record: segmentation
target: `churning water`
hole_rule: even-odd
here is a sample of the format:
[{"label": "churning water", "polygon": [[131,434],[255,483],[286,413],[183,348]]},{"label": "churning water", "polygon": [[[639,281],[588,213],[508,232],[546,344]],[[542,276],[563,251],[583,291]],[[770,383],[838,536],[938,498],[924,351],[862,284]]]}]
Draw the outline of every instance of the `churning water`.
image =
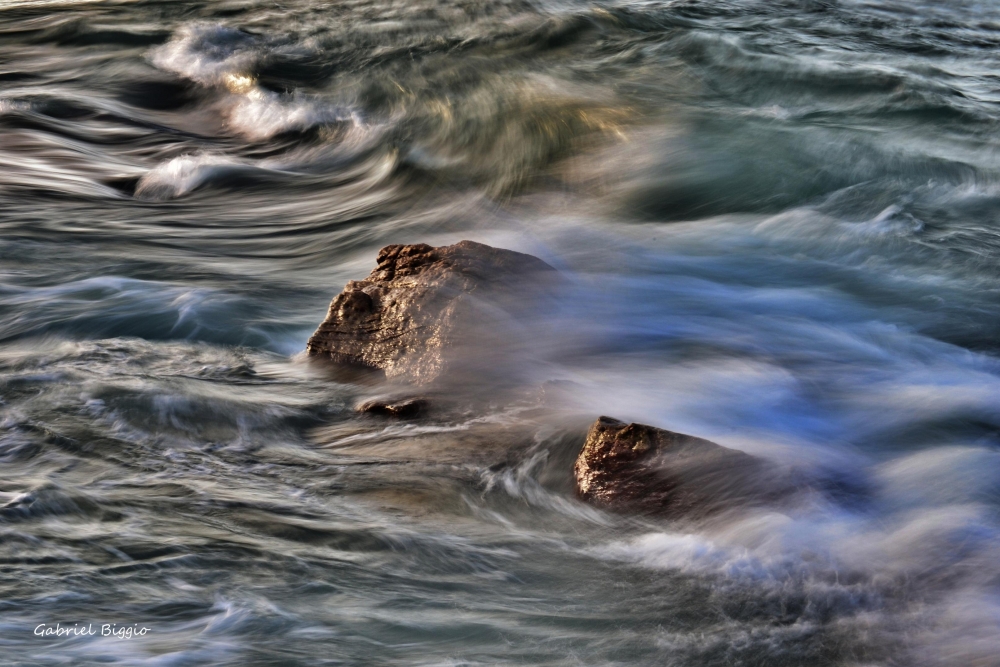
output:
[{"label": "churning water", "polygon": [[[533,665],[986,666],[1000,660],[1000,4],[967,0],[320,0],[118,1],[1,0],[0,13],[0,663],[6,665]],[[379,389],[367,379],[336,376],[296,356],[344,282],[366,275],[386,243],[449,243],[466,238],[536,254],[560,269],[573,285],[554,321],[547,361],[532,368],[538,389],[436,420],[395,422],[354,415],[353,404]],[[795,507],[697,524],[604,514],[575,500],[568,475],[587,424],[602,413],[698,435],[828,477],[842,492]],[[94,625],[94,636],[36,636],[38,625]],[[149,630],[132,638],[100,632],[103,625]]]}]

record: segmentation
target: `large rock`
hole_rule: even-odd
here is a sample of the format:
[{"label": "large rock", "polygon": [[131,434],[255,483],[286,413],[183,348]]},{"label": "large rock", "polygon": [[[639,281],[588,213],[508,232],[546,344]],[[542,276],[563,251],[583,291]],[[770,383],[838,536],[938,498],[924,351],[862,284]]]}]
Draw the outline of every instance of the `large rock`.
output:
[{"label": "large rock", "polygon": [[418,383],[431,382],[451,370],[463,369],[480,375],[502,370],[510,353],[531,341],[525,327],[540,307],[539,299],[554,286],[557,274],[551,266],[532,256],[464,240],[451,246],[434,247],[424,244],[387,246],[378,253],[377,266],[365,280],[349,282],[343,291],[333,299],[326,318],[307,343],[308,354],[325,357],[337,362],[383,370],[388,378],[403,378]]},{"label": "large rock", "polygon": [[706,440],[640,424],[629,424],[607,417],[600,417],[590,429],[585,443],[575,463],[574,472],[578,495],[588,502],[614,510],[635,511],[673,517],[699,517],[725,510],[741,508],[779,500],[794,490],[788,475],[773,464],[742,452],[724,447]]}]

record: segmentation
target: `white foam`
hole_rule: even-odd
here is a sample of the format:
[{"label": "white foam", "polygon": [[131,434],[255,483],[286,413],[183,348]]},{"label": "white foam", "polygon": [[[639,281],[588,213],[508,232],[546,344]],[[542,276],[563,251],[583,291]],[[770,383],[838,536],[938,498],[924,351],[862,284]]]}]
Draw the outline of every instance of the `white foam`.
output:
[{"label": "white foam", "polygon": [[264,140],[283,132],[302,130],[331,123],[352,122],[356,120],[351,111],[340,106],[300,94],[283,95],[261,88],[253,77],[254,68],[268,55],[267,46],[254,36],[222,25],[198,23],[181,27],[170,41],[151,52],[150,59],[155,66],[224,92],[219,104],[229,129],[251,140]]},{"label": "white foam", "polygon": [[627,541],[617,541],[591,549],[591,553],[600,558],[630,562],[646,567],[652,568],[704,574],[709,573],[735,575],[742,573],[758,578],[765,575],[767,567],[744,548],[728,549],[703,536],[695,534],[652,532]]},{"label": "white foam", "polygon": [[182,26],[170,41],[150,53],[154,66],[170,71],[207,86],[225,85],[227,79],[248,71],[259,61],[262,51],[257,41],[249,34],[217,24],[198,23]]},{"label": "white foam", "polygon": [[960,446],[934,448],[894,460],[880,466],[877,477],[883,485],[883,492],[888,502],[899,508],[972,503],[1000,495],[1000,452],[982,447]]},{"label": "white foam", "polygon": [[298,131],[322,125],[345,122],[353,122],[354,118],[350,112],[340,108],[328,107],[319,102],[298,95],[282,96],[259,88],[255,88],[245,93],[232,95],[226,110],[229,128],[252,140],[264,140],[283,132]]},{"label": "white foam", "polygon": [[937,609],[936,623],[915,638],[918,648],[914,653],[920,656],[918,665],[979,666],[986,667],[1000,665],[1000,596],[975,590],[963,590],[949,597],[948,601]]},{"label": "white foam", "polygon": [[226,169],[240,166],[241,162],[224,156],[208,154],[178,156],[157,166],[141,178],[134,193],[137,197],[147,199],[167,199],[177,197],[192,191],[206,182],[214,175]]},{"label": "white foam", "polygon": [[897,623],[902,614],[922,631],[906,641],[912,653],[900,657],[903,665],[994,665],[1000,652],[1000,597],[995,586],[1000,577],[1000,533],[995,518],[995,505],[974,502],[978,497],[998,491],[998,453],[984,448],[948,447],[906,456],[877,467],[877,477],[883,484],[871,507],[862,514],[831,508],[796,515],[769,513],[752,514],[719,526],[707,525],[698,533],[658,531],[586,549],[594,557],[651,569],[679,572],[708,579],[715,587],[781,595],[797,589],[819,608],[829,605],[853,614],[874,631]]}]

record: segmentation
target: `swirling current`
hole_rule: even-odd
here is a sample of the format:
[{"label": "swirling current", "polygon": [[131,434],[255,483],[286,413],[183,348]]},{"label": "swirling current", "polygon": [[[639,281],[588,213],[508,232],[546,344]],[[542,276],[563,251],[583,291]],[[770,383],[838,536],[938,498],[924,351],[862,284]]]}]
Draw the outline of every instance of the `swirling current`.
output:
[{"label": "swirling current", "polygon": [[[0,3],[0,663],[7,665],[362,665],[991,666],[1000,659],[1000,4],[968,0],[169,0],[5,0]],[[355,414],[354,405],[379,389],[368,377],[333,373],[301,356],[307,339],[344,283],[368,274],[380,246],[395,243],[449,244],[464,238],[530,253],[555,266],[571,283],[525,391],[438,419],[396,421]],[[824,476],[839,493],[724,520],[681,521],[606,512],[577,500],[569,473],[589,423],[602,414],[686,432]],[[55,625],[94,633],[45,635]]]}]

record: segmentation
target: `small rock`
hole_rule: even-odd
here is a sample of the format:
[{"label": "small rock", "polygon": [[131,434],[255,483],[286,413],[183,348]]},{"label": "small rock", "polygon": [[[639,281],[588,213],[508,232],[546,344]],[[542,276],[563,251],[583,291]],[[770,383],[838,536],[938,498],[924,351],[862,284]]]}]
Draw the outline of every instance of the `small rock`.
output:
[{"label": "small rock", "polygon": [[791,481],[779,467],[759,458],[698,438],[640,424],[629,424],[607,417],[600,417],[590,429],[574,467],[577,494],[585,501],[614,510],[635,511],[673,517],[699,517],[729,509],[735,509],[776,501],[794,490]]},{"label": "small rock", "polygon": [[424,399],[411,398],[398,400],[372,399],[364,402],[357,406],[356,410],[360,413],[403,419],[412,419],[420,416],[427,412],[430,403]]}]

